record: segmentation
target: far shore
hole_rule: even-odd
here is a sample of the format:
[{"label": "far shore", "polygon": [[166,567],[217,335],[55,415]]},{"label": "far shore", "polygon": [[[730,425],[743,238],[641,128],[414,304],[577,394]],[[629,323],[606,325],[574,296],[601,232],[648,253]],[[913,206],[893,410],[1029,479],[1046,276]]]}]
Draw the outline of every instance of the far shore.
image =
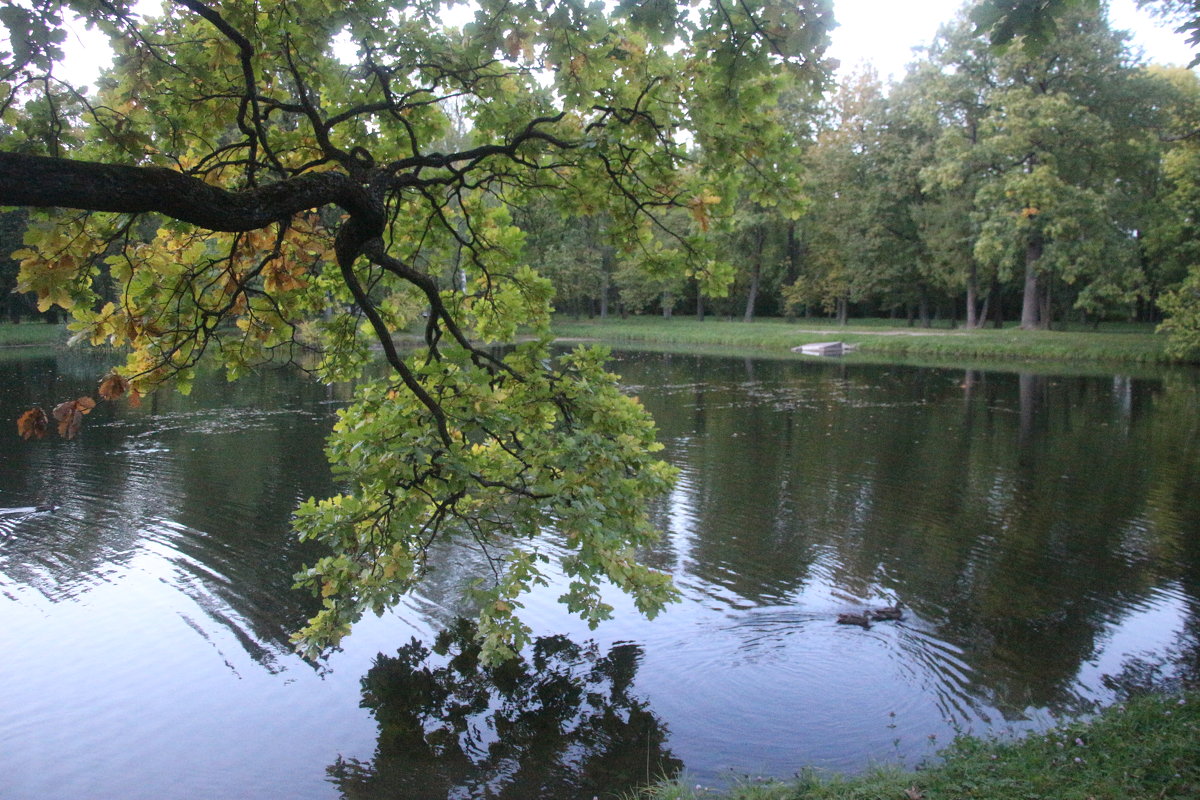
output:
[{"label": "far shore", "polygon": [[790,354],[793,348],[817,342],[839,341],[856,346],[856,352],[844,357],[848,360],[914,359],[957,362],[967,360],[1160,365],[1187,363],[1171,357],[1166,350],[1167,338],[1150,324],[1118,323],[1103,324],[1095,330],[1081,326],[1068,330],[1028,331],[1014,327],[975,329],[941,327],[928,328],[910,327],[894,320],[852,320],[849,325],[822,324],[814,320],[767,319],[748,323],[723,319],[639,317],[577,320],[561,316],[555,319],[552,330],[561,341],[590,340],[613,344],[662,345],[733,348],[739,350]]}]

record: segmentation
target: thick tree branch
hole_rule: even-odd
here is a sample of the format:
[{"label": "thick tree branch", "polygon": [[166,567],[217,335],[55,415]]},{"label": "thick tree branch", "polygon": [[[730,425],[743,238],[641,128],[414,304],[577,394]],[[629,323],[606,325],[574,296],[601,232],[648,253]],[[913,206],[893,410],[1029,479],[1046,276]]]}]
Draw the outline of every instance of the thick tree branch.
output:
[{"label": "thick tree branch", "polygon": [[238,192],[225,190],[179,172],[163,168],[118,165],[0,152],[0,206],[54,207],[118,213],[158,213],[214,231],[238,232],[255,230],[299,212],[334,204],[353,214],[370,212],[374,204],[365,188],[345,174],[333,172],[312,173]]}]

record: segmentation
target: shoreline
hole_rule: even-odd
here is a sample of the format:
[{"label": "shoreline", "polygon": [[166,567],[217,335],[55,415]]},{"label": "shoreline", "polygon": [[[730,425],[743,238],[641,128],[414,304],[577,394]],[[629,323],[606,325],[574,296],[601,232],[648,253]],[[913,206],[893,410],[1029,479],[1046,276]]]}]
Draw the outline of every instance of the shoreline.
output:
[{"label": "shoreline", "polygon": [[[996,329],[912,329],[887,326],[885,320],[845,326],[822,327],[779,320],[744,321],[638,318],[579,321],[556,318],[551,329],[560,341],[591,341],[613,345],[648,345],[729,349],[823,362],[928,361],[958,365],[971,361],[1114,365],[1192,366],[1195,362],[1170,357],[1166,351],[1167,336],[1155,333],[1152,325],[1115,327],[1093,331],[1025,331],[1014,328]],[[792,348],[824,341],[840,341],[857,346],[855,352],[835,358],[792,354]]]},{"label": "shoreline", "polygon": [[963,736],[938,754],[939,761],[913,770],[884,765],[859,775],[845,776],[806,770],[789,780],[757,779],[749,775],[726,789],[698,786],[684,776],[639,790],[638,800],[878,800],[884,798],[919,800],[1027,800],[1032,797],[1077,800],[1157,797],[1181,800],[1200,796],[1200,694],[1193,692],[1146,694],[1105,708],[1088,719],[1065,722],[1046,731],[1015,739]]}]

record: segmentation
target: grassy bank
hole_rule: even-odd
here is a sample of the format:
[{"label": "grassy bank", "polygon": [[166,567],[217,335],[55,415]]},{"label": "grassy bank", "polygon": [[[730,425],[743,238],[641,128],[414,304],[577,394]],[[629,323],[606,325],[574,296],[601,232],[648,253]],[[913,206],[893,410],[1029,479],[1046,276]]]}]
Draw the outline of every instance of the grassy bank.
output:
[{"label": "grassy bank", "polygon": [[50,346],[57,345],[65,342],[68,334],[64,325],[51,325],[38,322],[28,322],[19,324],[0,323],[0,347],[29,346],[33,345]]},{"label": "grassy bank", "polygon": [[915,772],[881,769],[859,777],[829,778],[809,773],[787,783],[744,782],[727,791],[715,791],[680,781],[644,790],[642,800],[893,800],[1133,800],[1141,798],[1200,798],[1200,694],[1185,695],[1144,697],[1107,709],[1090,722],[1077,723],[1015,741],[986,740],[964,737],[943,753],[941,763]]},{"label": "grassy bank", "polygon": [[970,330],[959,329],[894,327],[894,320],[856,320],[844,327],[822,320],[768,320],[749,323],[710,319],[702,322],[692,319],[646,317],[581,321],[557,317],[553,329],[559,337],[594,339],[615,343],[664,343],[695,346],[717,346],[785,352],[798,345],[826,341],[841,341],[857,345],[857,358],[893,358],[1074,361],[1153,364],[1172,362],[1164,352],[1165,338],[1148,325],[1115,325],[1093,330],[1049,331],[1023,331],[1017,328]]}]

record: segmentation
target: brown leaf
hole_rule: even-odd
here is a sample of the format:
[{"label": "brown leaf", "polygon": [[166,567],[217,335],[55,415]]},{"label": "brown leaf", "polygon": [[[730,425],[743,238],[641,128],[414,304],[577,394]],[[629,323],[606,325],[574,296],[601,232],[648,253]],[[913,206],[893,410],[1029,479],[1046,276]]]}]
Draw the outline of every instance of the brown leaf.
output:
[{"label": "brown leaf", "polygon": [[114,372],[107,375],[99,384],[98,393],[102,400],[113,400],[126,394],[128,387],[128,382],[125,378]]},{"label": "brown leaf", "polygon": [[908,800],[923,800],[925,794],[915,786],[913,786],[905,790],[905,795]]},{"label": "brown leaf", "polygon": [[39,407],[34,407],[23,413],[17,420],[18,433],[24,440],[43,438],[48,427],[48,419],[44,411]]},{"label": "brown leaf", "polygon": [[128,400],[130,407],[135,408],[140,407],[142,395],[138,390],[132,389],[129,393]]},{"label": "brown leaf", "polygon": [[60,435],[69,440],[74,438],[78,433],[82,424],[83,415],[89,413],[96,405],[95,400],[88,396],[84,396],[72,401],[65,401],[54,408],[52,415],[58,422],[58,431]]}]

